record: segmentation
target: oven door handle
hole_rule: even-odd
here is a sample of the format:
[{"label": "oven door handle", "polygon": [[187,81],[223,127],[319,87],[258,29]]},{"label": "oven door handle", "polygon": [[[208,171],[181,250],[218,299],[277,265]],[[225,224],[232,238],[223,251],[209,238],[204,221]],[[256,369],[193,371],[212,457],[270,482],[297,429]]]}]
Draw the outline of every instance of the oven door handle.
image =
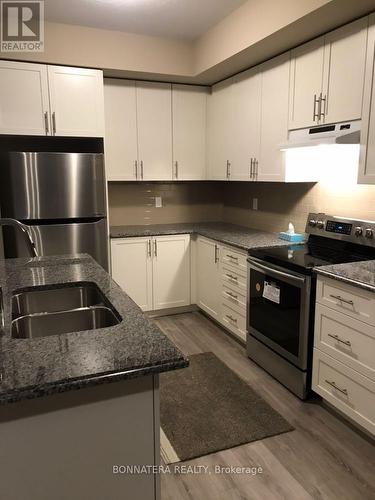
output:
[{"label": "oven door handle", "polygon": [[287,273],[286,272],[271,268],[253,260],[250,260],[249,263],[250,263],[250,267],[261,272],[265,272],[268,274],[273,275],[280,278],[285,278],[296,283],[302,284],[302,285],[306,282],[306,278]]}]

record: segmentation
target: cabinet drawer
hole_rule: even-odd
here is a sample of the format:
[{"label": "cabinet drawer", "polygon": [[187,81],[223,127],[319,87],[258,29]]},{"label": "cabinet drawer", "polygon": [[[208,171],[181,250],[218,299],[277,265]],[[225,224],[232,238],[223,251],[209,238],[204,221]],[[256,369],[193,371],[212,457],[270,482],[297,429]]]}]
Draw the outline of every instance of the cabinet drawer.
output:
[{"label": "cabinet drawer", "polygon": [[317,283],[317,302],[327,306],[337,311],[342,312],[355,319],[360,320],[375,326],[375,293],[345,284],[335,280],[319,276]]},{"label": "cabinet drawer", "polygon": [[247,255],[234,250],[230,247],[223,246],[221,249],[221,262],[228,266],[228,265],[238,270],[242,274],[246,275],[247,271]]},{"label": "cabinet drawer", "polygon": [[247,277],[235,271],[228,266],[222,266],[221,273],[222,283],[228,286],[238,292],[246,294],[247,292]]},{"label": "cabinet drawer", "polygon": [[315,325],[314,346],[334,358],[375,381],[375,328],[367,324],[351,318],[344,314],[338,312],[323,305],[317,304],[315,318]]},{"label": "cabinet drawer", "polygon": [[235,291],[228,287],[223,284],[222,288],[222,292],[223,304],[224,304],[242,314],[246,315],[246,310],[247,304],[246,295],[237,291]]},{"label": "cabinet drawer", "polygon": [[313,376],[312,389],[345,414],[361,425],[374,435],[375,433],[375,382],[362,375],[317,349],[314,349],[313,362]]},{"label": "cabinet drawer", "polygon": [[241,339],[241,340],[246,341],[246,315],[241,314],[235,311],[231,308],[224,304],[222,306],[222,324],[229,330]]}]

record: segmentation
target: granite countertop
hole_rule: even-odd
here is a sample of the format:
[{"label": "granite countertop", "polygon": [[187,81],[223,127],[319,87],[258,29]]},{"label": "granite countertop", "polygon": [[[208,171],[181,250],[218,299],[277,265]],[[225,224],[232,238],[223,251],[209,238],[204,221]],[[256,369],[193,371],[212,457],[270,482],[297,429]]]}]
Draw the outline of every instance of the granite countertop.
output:
[{"label": "granite countertop", "polygon": [[329,265],[315,268],[315,272],[320,275],[323,275],[370,291],[375,292],[375,260],[368,260],[370,261],[365,261],[332,265]]},{"label": "granite countertop", "polygon": [[[0,325],[0,404],[47,395],[104,383],[114,382],[130,378],[186,367],[189,362],[176,347],[121,289],[101,267],[88,255],[83,254],[74,256],[60,256],[29,259],[18,259],[0,260],[0,286],[2,290],[4,307],[4,326],[2,330]],[[121,319],[119,324],[108,328],[64,334],[32,339],[16,339],[11,337],[11,296],[14,291],[25,289],[31,286],[43,286],[47,288],[57,284],[70,284],[76,282],[89,282],[97,285],[116,310]]]},{"label": "granite countertop", "polygon": [[212,239],[247,251],[253,248],[280,246],[290,246],[291,242],[279,239],[278,234],[253,229],[233,224],[218,222],[210,222],[206,223],[191,223],[151,225],[127,226],[111,226],[110,231],[110,238],[117,238],[167,235],[180,234],[198,234]]}]

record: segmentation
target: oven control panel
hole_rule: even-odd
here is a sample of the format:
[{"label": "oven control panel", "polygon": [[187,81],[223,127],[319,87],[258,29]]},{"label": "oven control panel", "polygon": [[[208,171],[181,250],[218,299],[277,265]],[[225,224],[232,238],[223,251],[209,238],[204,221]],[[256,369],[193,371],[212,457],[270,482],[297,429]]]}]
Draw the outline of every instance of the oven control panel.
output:
[{"label": "oven control panel", "polygon": [[342,240],[368,246],[372,246],[375,247],[375,221],[355,220],[327,215],[323,213],[310,213],[307,220],[306,229],[306,233]]}]

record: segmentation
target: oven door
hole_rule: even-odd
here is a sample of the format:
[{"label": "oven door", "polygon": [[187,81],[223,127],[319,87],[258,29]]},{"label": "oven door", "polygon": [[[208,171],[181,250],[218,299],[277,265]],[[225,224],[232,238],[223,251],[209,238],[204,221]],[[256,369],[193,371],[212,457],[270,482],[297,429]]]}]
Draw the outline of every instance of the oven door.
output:
[{"label": "oven door", "polygon": [[308,359],[308,344],[310,305],[311,277],[307,276],[275,266],[254,258],[250,258],[248,270],[249,274],[248,315],[248,333],[301,369],[306,371]]}]

